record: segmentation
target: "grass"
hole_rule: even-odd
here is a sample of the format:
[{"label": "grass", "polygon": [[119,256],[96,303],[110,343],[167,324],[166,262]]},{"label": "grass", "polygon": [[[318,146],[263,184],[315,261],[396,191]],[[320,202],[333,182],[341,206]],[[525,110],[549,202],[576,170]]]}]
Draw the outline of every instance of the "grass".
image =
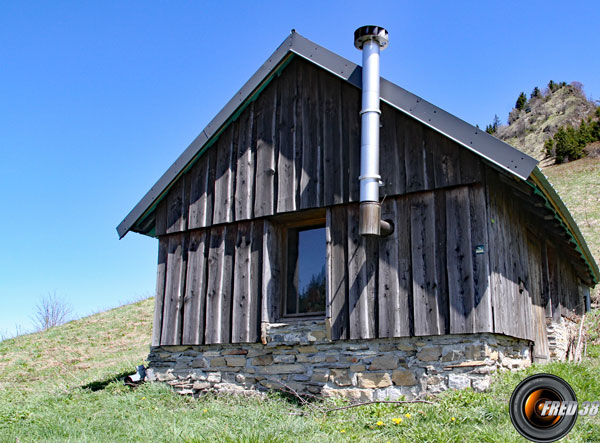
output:
[{"label": "grass", "polygon": [[597,262],[600,260],[600,158],[584,158],[573,162],[548,167],[543,170],[571,212],[587,242],[589,247]]},{"label": "grass", "polygon": [[[134,389],[124,386],[120,378],[144,362],[150,342],[153,300],[148,299],[62,325],[44,332],[25,335],[0,342],[0,442],[137,442],[231,442],[235,441],[252,442],[325,442],[350,441],[383,442],[511,442],[524,441],[513,428],[508,415],[508,401],[513,390],[520,380],[533,373],[548,372],[562,377],[572,385],[580,401],[600,399],[600,311],[594,311],[585,317],[588,328],[588,357],[581,364],[553,363],[543,366],[536,365],[521,373],[497,373],[490,392],[478,394],[470,390],[447,392],[437,398],[434,405],[374,405],[321,414],[275,392],[263,400],[244,398],[207,396],[197,399],[179,396],[164,384],[146,384]],[[574,215],[595,257],[600,258],[600,159],[586,158],[569,164],[548,167],[544,170]],[[600,416],[579,418],[573,430],[563,441],[576,442],[600,441]]]},{"label": "grass", "polygon": [[[164,384],[146,384],[134,389],[124,386],[119,378],[133,371],[136,365],[143,363],[151,331],[152,303],[150,299],[81,319],[47,331],[18,337],[0,343],[0,442],[106,442],[214,442],[271,442],[404,441],[457,442],[524,441],[512,427],[508,414],[508,401],[515,386],[527,375],[538,372],[550,372],[565,378],[573,387],[580,401],[600,399],[600,345],[588,346],[588,354],[593,355],[580,364],[554,363],[544,366],[535,366],[523,372],[498,374],[490,392],[479,395],[470,390],[447,392],[437,398],[434,405],[373,405],[323,414],[275,392],[265,399],[206,396],[199,399],[179,396]],[[579,442],[600,441],[600,417],[581,417],[565,441]],[[595,313],[588,317],[588,325],[598,328],[600,317]]]}]

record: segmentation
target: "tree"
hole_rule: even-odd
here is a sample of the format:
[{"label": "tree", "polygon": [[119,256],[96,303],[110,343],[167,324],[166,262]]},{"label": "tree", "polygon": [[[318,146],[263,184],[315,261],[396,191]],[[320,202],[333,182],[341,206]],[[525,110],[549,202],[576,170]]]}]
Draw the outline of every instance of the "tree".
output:
[{"label": "tree", "polygon": [[49,294],[42,298],[40,302],[36,305],[34,317],[34,325],[41,331],[66,323],[71,313],[71,309],[68,303],[54,293]]},{"label": "tree", "polygon": [[492,124],[488,124],[486,127],[485,131],[490,134],[492,134],[496,133],[501,123],[499,118],[496,113],[495,115]]},{"label": "tree", "polygon": [[521,92],[516,102],[515,108],[519,110],[520,110],[526,106],[527,100],[526,94],[523,92]]},{"label": "tree", "polygon": [[531,99],[541,97],[541,93],[539,88],[536,85],[533,90],[530,97]]}]

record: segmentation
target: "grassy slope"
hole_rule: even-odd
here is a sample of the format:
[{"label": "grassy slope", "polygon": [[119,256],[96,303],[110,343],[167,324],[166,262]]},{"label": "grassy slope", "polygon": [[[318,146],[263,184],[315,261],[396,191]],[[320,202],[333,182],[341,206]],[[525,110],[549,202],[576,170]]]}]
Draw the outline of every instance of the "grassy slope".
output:
[{"label": "grassy slope", "polygon": [[[113,441],[310,441],[423,441],[456,442],[523,441],[512,427],[507,412],[508,399],[516,384],[527,375],[536,372],[551,372],[563,377],[572,384],[580,401],[600,399],[600,346],[590,346],[587,353],[593,356],[579,365],[560,363],[534,367],[519,374],[500,374],[489,393],[478,394],[468,391],[445,393],[437,399],[437,405],[410,405],[399,407],[384,405],[369,406],[322,415],[273,393],[268,402],[254,399],[205,397],[199,400],[180,397],[163,385],[148,384],[132,391],[116,379],[141,364],[147,353],[151,329],[153,303],[150,299],[82,319],[45,332],[18,337],[0,343],[0,441]],[[600,160],[585,159],[568,164],[544,169],[578,221],[594,255],[600,258]],[[600,416],[579,419],[574,429],[564,441],[600,441]],[[589,336],[600,344],[600,315],[596,311],[587,321],[596,329]],[[401,424],[395,425],[391,418],[403,418]],[[291,415],[305,411],[305,416]]]},{"label": "grassy slope", "polygon": [[[180,397],[163,384],[146,384],[134,390],[124,386],[117,378],[144,360],[150,335],[152,300],[145,300],[55,328],[49,331],[0,342],[0,441],[14,442],[93,441],[103,442],[162,441],[304,441],[311,442],[334,441],[421,441],[458,442],[523,441],[512,427],[507,412],[508,399],[516,384],[528,374],[541,371],[554,373],[567,379],[572,385],[581,401],[600,399],[600,347],[589,347],[587,351],[595,356],[578,365],[556,363],[543,367],[535,367],[518,374],[506,373],[499,375],[490,393],[476,394],[471,391],[447,392],[440,396],[432,406],[419,404],[402,406],[376,405],[335,412],[325,415],[274,393],[265,401],[254,399],[206,396],[200,399]],[[600,441],[600,416],[580,419],[566,441]],[[401,424],[394,424],[392,418],[402,418]],[[599,318],[596,314],[592,320],[597,326]],[[294,415],[304,411],[304,416]]]},{"label": "grassy slope", "polygon": [[600,158],[585,158],[572,162],[548,167],[543,170],[571,212],[584,236],[596,261],[600,261]]}]

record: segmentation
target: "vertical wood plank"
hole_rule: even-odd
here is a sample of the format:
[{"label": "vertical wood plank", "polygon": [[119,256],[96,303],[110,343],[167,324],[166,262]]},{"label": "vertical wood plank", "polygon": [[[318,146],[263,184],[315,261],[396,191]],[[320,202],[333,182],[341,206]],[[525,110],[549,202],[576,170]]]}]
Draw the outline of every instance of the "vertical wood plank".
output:
[{"label": "vertical wood plank", "polygon": [[302,209],[313,208],[319,206],[319,199],[320,189],[322,185],[319,181],[321,164],[320,166],[319,125],[319,104],[318,71],[308,64],[302,64],[303,71],[302,108],[303,131],[302,140],[302,167],[300,181],[300,200]]},{"label": "vertical wood plank", "polygon": [[[212,182],[209,182],[210,174],[210,154],[204,153],[190,171],[190,199],[188,221],[189,230],[209,226],[207,214],[209,194],[208,189],[212,186]],[[213,218],[211,213],[210,219]]]},{"label": "vertical wood plank", "polygon": [[264,226],[263,220],[253,220],[251,227],[251,236],[252,238],[250,256],[250,300],[248,310],[248,321],[249,323],[248,342],[256,342],[260,336],[261,326],[260,316],[262,303],[263,248]]},{"label": "vertical wood plank", "polygon": [[227,343],[230,339],[231,304],[233,253],[235,237],[231,238],[235,233],[235,227],[227,226],[218,226],[211,229],[210,241],[208,255],[208,272],[207,283],[205,340],[206,344],[221,343]]},{"label": "vertical wood plank", "polygon": [[[388,195],[396,195],[404,192],[405,184],[404,169],[404,165],[401,161],[401,155],[398,140],[398,129],[396,126],[396,113],[399,112],[383,102],[381,108],[380,151],[380,174],[384,183],[383,192]],[[401,140],[404,141],[403,135]]]},{"label": "vertical wood plank", "polygon": [[342,125],[342,144],[347,164],[348,178],[347,199],[344,201],[355,202],[360,200],[359,190],[360,162],[361,136],[360,129],[361,121],[359,113],[361,108],[361,95],[360,90],[346,84],[342,92],[342,112],[343,116]]},{"label": "vertical wood plank", "polygon": [[200,231],[193,231],[189,233],[189,239],[187,251],[187,270],[186,277],[185,294],[183,302],[183,329],[182,344],[202,344],[204,337],[204,326],[206,291],[206,230]]},{"label": "vertical wood plank", "polygon": [[409,300],[410,296],[410,228],[408,212],[402,202],[395,199],[386,199],[382,206],[382,218],[395,221],[394,231],[390,236],[379,239],[379,286],[378,293],[379,337],[401,337],[410,335],[411,313]]},{"label": "vertical wood plank", "polygon": [[446,190],[446,216],[447,242],[448,282],[450,309],[450,333],[474,333],[474,300],[472,255],[469,192],[467,187],[460,187]]},{"label": "vertical wood plank", "polygon": [[445,191],[441,190],[434,192],[435,230],[435,258],[434,256],[436,275],[437,305],[438,327],[442,334],[450,334],[450,304],[448,286],[447,244],[446,215],[446,198]]},{"label": "vertical wood plank", "polygon": [[492,293],[492,302],[494,329],[495,333],[506,333],[505,328],[505,312],[504,305],[506,300],[507,292],[504,275],[506,275],[504,255],[502,251],[503,246],[499,204],[499,197],[497,191],[498,181],[495,176],[493,171],[486,167],[486,192],[488,212],[488,231],[490,262],[490,277]]},{"label": "vertical wood plank", "polygon": [[166,234],[167,228],[167,198],[163,198],[157,205],[155,212],[155,232],[156,236],[162,236]]},{"label": "vertical wood plank", "polygon": [[348,290],[348,278],[346,265],[347,261],[347,223],[346,208],[343,206],[334,206],[327,210],[328,253],[327,255],[328,261],[327,265],[328,273],[328,295],[327,299],[329,307],[331,322],[331,338],[335,340],[338,339],[347,339],[349,335]]},{"label": "vertical wood plank", "polygon": [[343,168],[343,162],[344,152],[341,139],[342,133],[341,120],[342,116],[340,80],[327,72],[321,70],[320,75],[320,83],[322,94],[322,114],[321,118],[323,130],[323,167],[324,175],[323,179],[324,193],[324,205],[328,206],[344,202],[344,179],[346,174]]},{"label": "vertical wood plank", "polygon": [[234,262],[235,266],[233,276],[234,281],[233,288],[232,335],[232,343],[250,342],[251,332],[254,328],[250,318],[251,306],[253,300],[251,279],[252,280],[251,254],[252,244],[252,223],[240,223],[238,227]]},{"label": "vertical wood plank", "polygon": [[469,195],[471,226],[471,252],[473,268],[474,312],[474,332],[493,332],[493,324],[491,295],[490,278],[491,280],[489,259],[490,255],[490,248],[487,229],[488,217],[485,198],[485,191],[483,185],[469,186]]},{"label": "vertical wood plank", "polygon": [[257,133],[255,191],[255,199],[254,213],[255,217],[260,217],[270,215],[274,213],[276,164],[275,161],[275,127],[277,92],[277,83],[270,83],[258,98],[255,105],[255,122]]},{"label": "vertical wood plank", "polygon": [[413,298],[412,289],[413,285],[412,268],[411,218],[409,197],[396,198],[396,210],[395,229],[398,233],[398,270],[399,292],[398,296],[399,306],[397,313],[394,320],[394,337],[411,336],[414,334]]},{"label": "vertical wood plank", "polygon": [[460,182],[461,164],[459,163],[460,155],[460,151],[466,149],[459,146],[454,142],[446,137],[439,134],[428,128],[425,132],[427,142],[432,145],[434,153],[434,173],[435,187],[438,188],[458,185]]},{"label": "vertical wood plank", "polygon": [[434,195],[432,191],[412,196],[410,208],[412,255],[414,319],[414,332],[416,336],[444,334],[444,330],[440,329],[438,314],[438,289],[435,256],[435,220]]},{"label": "vertical wood plank", "polygon": [[152,341],[152,346],[159,346],[161,343],[161,337],[163,317],[163,310],[165,299],[165,294],[166,274],[168,250],[168,239],[163,237],[164,238],[159,238],[158,257],[157,276],[154,312],[153,330]]},{"label": "vertical wood plank", "polygon": [[163,320],[161,336],[161,345],[177,345],[181,343],[182,331],[182,304],[185,288],[185,273],[186,269],[185,248],[185,241],[184,234],[174,234],[168,237],[168,250],[166,276],[165,291],[165,300],[163,314]]},{"label": "vertical wood plank", "polygon": [[274,322],[279,316],[279,310],[281,294],[281,281],[282,277],[281,256],[281,232],[280,227],[265,219],[263,233],[263,256],[262,279],[262,307],[261,322]]},{"label": "vertical wood plank", "polygon": [[248,107],[242,114],[239,119],[239,125],[237,151],[236,178],[235,183],[235,220],[242,220],[250,219],[253,214],[253,200],[254,180],[255,158],[255,150],[252,144],[252,139],[254,120],[254,101]]},{"label": "vertical wood plank", "polygon": [[238,125],[236,121],[235,123],[222,133],[216,145],[216,173],[214,185],[214,193],[215,199],[213,221],[215,224],[232,222],[233,218],[234,187],[235,165],[233,158],[235,134]]},{"label": "vertical wood plank", "polygon": [[186,229],[187,212],[185,215],[184,212],[184,207],[186,195],[185,182],[184,176],[181,176],[174,184],[167,194],[167,221],[166,232],[167,234],[180,232]]},{"label": "vertical wood plank", "polygon": [[558,259],[555,248],[549,244],[547,244],[548,273],[549,277],[549,286],[552,311],[552,321],[557,323],[560,319],[561,313],[560,286],[560,275],[558,267]]},{"label": "vertical wood plank", "polygon": [[291,63],[286,69],[278,80],[280,103],[280,109],[277,128],[278,132],[277,142],[278,144],[278,152],[277,175],[278,180],[277,195],[277,213],[292,211],[296,210],[295,186],[294,149],[295,127],[296,83],[296,68],[297,64]]},{"label": "vertical wood plank", "polygon": [[545,241],[541,242],[542,266],[542,301],[544,308],[545,318],[552,318],[552,306],[550,290],[549,272],[549,268],[547,252],[547,245]]},{"label": "vertical wood plank", "polygon": [[347,206],[348,234],[348,268],[350,339],[359,339],[374,338],[376,331],[374,297],[374,285],[376,281],[371,268],[367,261],[367,255],[371,256],[372,245],[358,234],[359,205]]},{"label": "vertical wood plank", "polygon": [[401,125],[405,128],[404,137],[404,161],[406,181],[406,192],[411,192],[420,191],[426,188],[426,158],[423,148],[424,135],[422,125],[403,115],[398,114],[398,119],[401,120]]},{"label": "vertical wood plank", "polygon": [[545,308],[542,298],[542,251],[538,240],[532,236],[528,234],[527,243],[528,248],[529,282],[529,289],[532,305],[532,318],[534,347],[533,352],[533,358],[538,359],[545,360],[549,358],[549,349],[545,319]]}]

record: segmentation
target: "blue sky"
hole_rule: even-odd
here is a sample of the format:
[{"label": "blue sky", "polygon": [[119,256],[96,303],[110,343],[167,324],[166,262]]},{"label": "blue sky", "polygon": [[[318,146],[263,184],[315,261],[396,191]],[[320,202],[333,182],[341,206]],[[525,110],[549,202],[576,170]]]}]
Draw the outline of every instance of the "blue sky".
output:
[{"label": "blue sky", "polygon": [[366,24],[378,24],[390,30],[390,47],[382,55],[383,76],[469,122],[485,126],[497,113],[504,122],[520,91],[545,86],[549,80],[582,82],[589,97],[600,98],[599,9],[597,2],[309,2],[190,2],[133,2],[87,1],[21,2],[4,0],[0,5],[0,230],[3,235],[0,262],[0,332],[14,333],[17,324],[24,332],[32,328],[31,316],[40,297],[52,292],[69,302],[78,317],[154,293],[157,241],[132,233],[119,241],[114,228],[201,130],[292,30],[358,63],[361,55],[353,46],[353,29]]}]

